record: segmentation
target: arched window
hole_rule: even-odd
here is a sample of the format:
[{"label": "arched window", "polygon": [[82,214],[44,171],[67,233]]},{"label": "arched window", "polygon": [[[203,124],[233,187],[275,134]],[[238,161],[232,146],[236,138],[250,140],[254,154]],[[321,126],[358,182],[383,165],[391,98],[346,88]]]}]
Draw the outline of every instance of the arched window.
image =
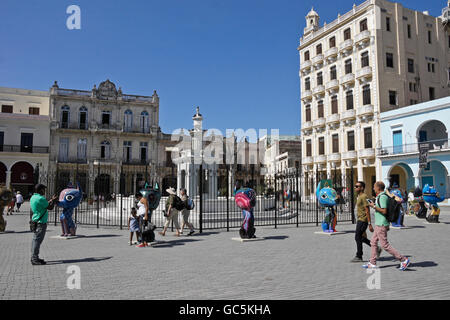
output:
[{"label": "arched window", "polygon": [[110,142],[105,140],[101,144],[101,156],[100,154],[101,159],[110,159]]},{"label": "arched window", "polygon": [[87,130],[88,118],[88,111],[86,107],[82,106],[79,110],[79,129]]},{"label": "arched window", "polygon": [[124,131],[126,131],[127,132],[132,130],[133,122],[133,114],[131,110],[126,110],[124,114]]},{"label": "arched window", "polygon": [[66,105],[61,107],[61,117],[60,122],[61,128],[67,128],[69,127],[70,115],[70,107]]},{"label": "arched window", "polygon": [[150,126],[149,119],[149,115],[147,111],[144,111],[141,113],[140,120],[141,129],[143,133],[149,133],[150,129],[149,131]]}]

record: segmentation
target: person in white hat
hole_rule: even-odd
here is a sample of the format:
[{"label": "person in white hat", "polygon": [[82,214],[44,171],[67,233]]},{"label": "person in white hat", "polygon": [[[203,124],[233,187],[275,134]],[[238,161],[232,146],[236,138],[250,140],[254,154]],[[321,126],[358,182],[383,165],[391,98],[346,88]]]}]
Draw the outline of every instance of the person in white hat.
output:
[{"label": "person in white hat", "polygon": [[176,229],[176,236],[180,236],[180,232],[179,230],[180,228],[178,220],[178,211],[175,207],[175,201],[176,201],[178,197],[174,188],[171,187],[165,191],[169,194],[169,196],[166,203],[166,221],[162,232],[159,232],[160,235],[165,236],[166,231],[169,226],[172,220],[174,224]]},{"label": "person in white hat", "polygon": [[16,212],[20,212],[20,208],[24,201],[23,197],[20,191],[17,191],[16,196],[16,204],[17,208]]}]

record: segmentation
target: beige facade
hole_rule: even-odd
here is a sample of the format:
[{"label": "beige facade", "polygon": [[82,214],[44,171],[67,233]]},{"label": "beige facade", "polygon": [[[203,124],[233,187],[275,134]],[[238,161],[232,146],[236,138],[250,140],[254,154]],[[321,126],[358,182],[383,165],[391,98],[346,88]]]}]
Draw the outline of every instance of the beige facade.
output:
[{"label": "beige facade", "polygon": [[441,19],[419,12],[405,8],[400,4],[382,0],[369,0],[357,6],[331,23],[319,27],[319,15],[313,10],[306,16],[307,24],[298,49],[300,56],[301,102],[303,161],[302,165],[306,172],[319,172],[324,177],[331,177],[335,172],[347,176],[351,167],[356,169],[355,179],[371,183],[375,180],[381,180],[381,163],[376,157],[375,149],[381,146],[380,123],[380,113],[404,107],[412,104],[442,97],[449,95],[450,41],[449,34]]},{"label": "beige facade", "polygon": [[[51,144],[50,152],[51,172],[64,172],[68,179],[74,179],[74,173],[81,174],[93,184],[93,179],[86,178],[102,175],[108,182],[103,193],[119,193],[120,172],[133,181],[121,182],[127,186],[136,186],[136,179],[148,180],[161,178],[157,169],[160,157],[158,153],[158,139],[161,134],[159,126],[159,98],[155,90],[152,96],[142,96],[123,94],[121,88],[117,90],[115,84],[107,80],[90,91],[86,91],[60,88],[56,82],[50,90],[51,132]],[[94,193],[94,186],[82,186]],[[121,190],[127,193],[135,192],[135,190]]]},{"label": "beige facade", "polygon": [[0,87],[0,104],[1,108],[0,119],[0,182],[16,191],[20,191],[27,197],[32,190],[35,182],[34,177],[36,170],[47,171],[49,163],[49,147],[50,141],[49,128],[50,124],[49,111],[49,93],[44,91],[9,88]]}]

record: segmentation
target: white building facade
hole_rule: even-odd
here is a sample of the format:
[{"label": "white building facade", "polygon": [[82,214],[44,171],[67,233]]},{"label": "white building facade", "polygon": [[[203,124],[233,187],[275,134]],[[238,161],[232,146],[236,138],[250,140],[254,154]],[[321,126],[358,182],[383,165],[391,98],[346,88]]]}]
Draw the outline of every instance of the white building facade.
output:
[{"label": "white building facade", "polygon": [[432,100],[449,95],[450,41],[448,30],[440,18],[432,17],[427,14],[405,8],[400,4],[382,0],[367,0],[329,24],[319,25],[319,16],[313,9],[306,17],[307,24],[298,49],[300,57],[301,101],[301,127],[303,151],[302,162],[304,172],[328,178],[336,174],[348,177],[350,168],[355,168],[355,180],[362,180],[371,183],[382,178],[381,161],[376,156],[375,150],[381,146],[380,117],[382,112],[394,110],[423,101]]}]

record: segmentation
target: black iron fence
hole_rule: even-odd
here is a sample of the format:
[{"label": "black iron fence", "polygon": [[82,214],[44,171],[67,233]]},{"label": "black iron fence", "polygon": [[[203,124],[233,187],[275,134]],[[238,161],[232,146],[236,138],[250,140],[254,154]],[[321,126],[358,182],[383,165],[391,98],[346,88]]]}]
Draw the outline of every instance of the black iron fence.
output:
[{"label": "black iron fence", "polygon": [[[257,200],[254,210],[255,226],[272,226],[276,228],[281,225],[321,224],[325,211],[318,203],[315,192],[319,181],[326,178],[325,173],[313,175],[301,172],[300,169],[292,169],[269,176],[254,176],[244,179],[229,167],[224,168],[214,191],[209,183],[204,169],[200,167],[199,173],[202,177],[197,177],[196,195],[192,196],[195,206],[190,212],[190,220],[198,231],[217,229],[231,229],[240,227],[242,222],[242,210],[237,207],[233,196],[237,187],[251,187],[257,192]],[[168,197],[165,188],[172,187],[177,189],[177,175],[169,175],[164,178],[156,178],[138,166],[99,166],[90,171],[83,165],[77,165],[75,169],[69,170],[59,167],[55,175],[40,174],[34,179],[48,186],[47,195],[57,194],[67,186],[69,182],[78,182],[83,190],[83,200],[74,212],[74,219],[77,224],[126,228],[132,207],[136,207],[135,194],[143,187],[146,182],[152,185],[158,183],[163,192],[159,207],[152,213],[151,222],[158,227],[164,226],[165,219],[163,212]],[[334,174],[328,177],[331,180],[340,197],[337,209],[338,222],[354,222],[354,173],[352,168],[346,176]],[[49,223],[58,224],[61,209],[57,208],[50,214]],[[180,224],[183,218],[179,214]]]}]

